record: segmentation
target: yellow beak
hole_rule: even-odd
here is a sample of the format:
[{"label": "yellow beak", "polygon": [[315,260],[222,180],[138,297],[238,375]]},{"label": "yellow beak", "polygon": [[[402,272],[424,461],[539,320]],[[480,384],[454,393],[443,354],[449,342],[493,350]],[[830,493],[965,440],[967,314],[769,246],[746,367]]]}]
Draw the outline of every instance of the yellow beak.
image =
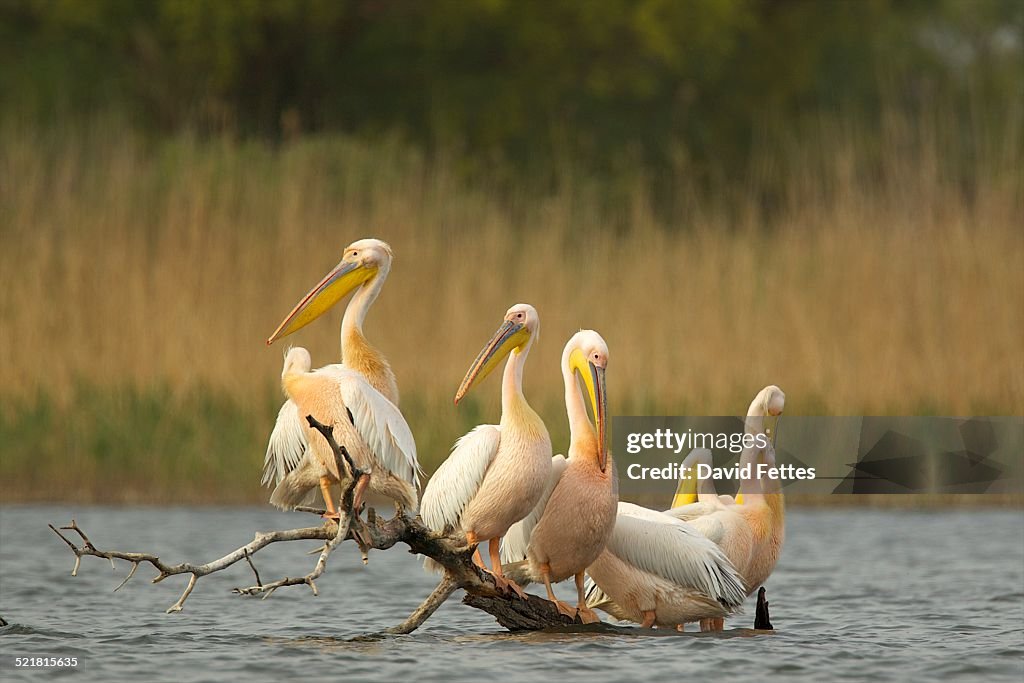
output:
[{"label": "yellow beak", "polygon": [[585,358],[581,350],[575,348],[570,356],[570,367],[580,374],[586,388],[595,420],[595,425],[598,438],[600,451],[598,461],[601,471],[605,472],[608,459],[607,432],[607,403],[605,377],[605,368],[596,365]]},{"label": "yellow beak", "polygon": [[473,386],[488,375],[499,363],[515,349],[520,349],[530,338],[530,331],[521,323],[515,323],[511,321],[505,321],[478,355],[463,380],[454,398],[456,406]]},{"label": "yellow beak", "polygon": [[682,476],[679,481],[670,507],[675,508],[691,504],[697,502],[697,484],[696,475],[684,478]]},{"label": "yellow beak", "polygon": [[298,303],[267,340],[268,345],[279,339],[295,332],[322,315],[340,300],[376,274],[377,270],[375,266],[365,266],[360,263],[342,261],[329,273]]}]

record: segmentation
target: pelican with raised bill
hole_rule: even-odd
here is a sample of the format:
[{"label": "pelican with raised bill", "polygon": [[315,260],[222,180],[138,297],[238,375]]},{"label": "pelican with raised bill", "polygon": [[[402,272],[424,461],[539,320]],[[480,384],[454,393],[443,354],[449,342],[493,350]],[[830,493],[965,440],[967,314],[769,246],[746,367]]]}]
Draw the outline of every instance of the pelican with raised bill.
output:
[{"label": "pelican with raised bill", "polygon": [[[316,372],[336,374],[336,378],[370,397],[362,402],[369,412],[362,427],[369,429],[381,421],[396,425],[391,434],[401,446],[403,457],[413,460],[415,473],[419,472],[414,443],[404,419],[398,411],[399,394],[394,373],[384,355],[368,342],[363,332],[363,324],[369,309],[379,295],[391,269],[393,255],[390,245],[378,239],[361,239],[348,246],[340,262],[303,297],[267,340],[268,345],[297,331],[325,313],[345,297],[354,292],[342,320],[340,338],[343,364],[328,365]],[[322,438],[310,432],[304,414],[290,397],[281,408],[268,445],[262,477],[263,486],[277,487],[301,464],[309,449],[309,445]],[[288,507],[315,503],[316,491],[312,491],[302,500],[294,500],[295,487],[289,487],[289,494],[276,490],[271,502]],[[364,380],[375,393],[366,392],[348,373]],[[369,487],[369,480],[359,482],[358,493]],[[367,444],[379,436],[367,433]],[[389,406],[376,400],[381,395]],[[416,476],[406,480],[415,484]]]},{"label": "pelican with raised bill", "polygon": [[[450,455],[430,479],[422,498],[421,516],[427,527],[440,532],[463,531],[470,546],[487,541],[496,585],[523,593],[517,585],[503,577],[499,551],[501,540],[511,526],[531,512],[544,492],[551,474],[552,446],[545,424],[528,403],[523,393],[522,382],[524,365],[532,345],[539,334],[539,316],[532,305],[518,304],[508,309],[499,328],[474,361],[455,396],[456,404],[507,356],[502,382],[502,413],[499,425],[480,425],[459,439]],[[473,558],[479,567],[486,569],[477,546]],[[438,566],[428,559],[425,566],[436,571]]]},{"label": "pelican with raised bill", "polygon": [[[365,488],[392,501],[400,513],[404,510],[416,514],[419,470],[412,433],[399,410],[359,374],[341,365],[332,365],[311,372],[311,356],[302,346],[288,350],[282,372],[282,386],[302,415],[310,415],[333,428],[336,441],[344,446],[355,464],[363,473],[355,489],[353,508],[358,514]],[[310,445],[298,464],[276,487],[271,497],[271,503],[283,509],[289,509],[305,501],[308,494],[319,487],[327,510],[327,517],[338,518],[329,487],[342,480],[341,467],[326,440],[320,436],[313,438],[313,429],[307,423],[305,437]]]},{"label": "pelican with raised bill", "polygon": [[[779,557],[784,536],[784,507],[779,479],[756,479],[756,468],[754,477],[741,481],[739,494],[734,502],[729,496],[718,496],[711,481],[681,480],[673,503],[679,505],[665,512],[672,517],[687,522],[720,547],[743,577],[747,595],[752,595],[770,575]],[[745,421],[745,433],[756,436],[763,434],[768,438],[766,448],[745,447],[740,459],[741,466],[751,465],[755,469],[758,462],[765,462],[771,467],[775,466],[774,444],[779,420],[785,405],[785,394],[776,386],[770,385],[758,392],[748,409]],[[694,471],[697,464],[712,464],[711,451],[696,448],[683,462]],[[701,630],[722,630],[725,622],[720,618],[712,618],[701,622]],[[695,483],[697,502],[691,502]]]},{"label": "pelican with raised bill", "polygon": [[[607,400],[605,377],[608,360],[608,348],[602,337],[594,331],[584,330],[574,335],[564,348],[561,364],[570,429],[569,458],[557,454],[552,460],[552,473],[545,491],[537,505],[528,516],[511,527],[502,544],[502,560],[507,563],[527,560],[528,575],[531,580],[545,583],[549,600],[566,616],[575,617],[578,610],[585,623],[600,621],[595,613],[587,607],[584,589],[584,572],[601,552],[615,524],[618,497],[616,473],[606,444]],[[555,597],[550,584],[575,577],[578,596],[577,608],[570,607]],[[584,385],[594,418],[592,425],[577,378],[577,372]]]}]

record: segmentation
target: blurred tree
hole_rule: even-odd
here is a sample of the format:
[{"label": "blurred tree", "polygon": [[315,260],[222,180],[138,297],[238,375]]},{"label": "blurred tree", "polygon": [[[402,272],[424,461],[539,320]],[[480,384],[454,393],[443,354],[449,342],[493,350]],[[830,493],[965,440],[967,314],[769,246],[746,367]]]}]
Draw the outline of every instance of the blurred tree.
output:
[{"label": "blurred tree", "polygon": [[361,134],[397,131],[424,145],[463,146],[484,160],[496,155],[541,168],[557,158],[581,159],[599,169],[627,160],[657,169],[683,156],[694,173],[742,168],[756,140],[777,138],[795,119],[843,109],[877,120],[884,102],[919,110],[942,104],[995,119],[1022,115],[1012,96],[1021,94],[1024,4],[1009,0],[430,0],[0,0],[0,91],[4,112],[45,120],[110,108],[126,111],[157,130],[192,128],[272,137],[304,131],[339,130]]}]

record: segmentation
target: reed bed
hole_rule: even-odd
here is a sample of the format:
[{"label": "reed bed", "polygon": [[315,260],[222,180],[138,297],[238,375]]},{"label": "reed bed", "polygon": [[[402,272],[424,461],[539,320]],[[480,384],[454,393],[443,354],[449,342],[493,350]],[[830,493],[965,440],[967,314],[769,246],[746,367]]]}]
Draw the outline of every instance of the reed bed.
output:
[{"label": "reed bed", "polygon": [[[396,256],[391,277],[367,321],[367,335],[391,358],[403,393],[402,405],[429,471],[470,425],[499,416],[497,377],[456,410],[451,399],[465,370],[510,305],[524,300],[538,306],[543,327],[526,372],[526,393],[548,420],[557,449],[567,443],[558,361],[564,341],[581,326],[600,330],[611,348],[610,399],[612,414],[736,414],[765,383],[786,389],[788,414],[1023,414],[1024,405],[1024,204],[1019,130],[1014,129],[972,171],[970,188],[943,168],[941,137],[894,123],[880,145],[843,130],[820,130],[819,142],[777,152],[785,155],[785,191],[767,212],[757,186],[706,199],[681,176],[671,210],[657,208],[643,173],[620,182],[614,203],[586,175],[567,168],[548,191],[513,190],[496,179],[462,177],[456,157],[426,157],[395,138],[366,142],[340,136],[307,137],[279,145],[183,135],[155,142],[113,124],[55,131],[8,124],[0,133],[0,452],[0,500],[258,501],[258,467],[281,395],[277,380],[286,343],[309,347],[316,363],[336,362],[341,308],[270,349],[263,342],[292,305],[338,260],[346,243],[371,235],[390,241]],[[767,155],[761,173],[780,173]]]}]

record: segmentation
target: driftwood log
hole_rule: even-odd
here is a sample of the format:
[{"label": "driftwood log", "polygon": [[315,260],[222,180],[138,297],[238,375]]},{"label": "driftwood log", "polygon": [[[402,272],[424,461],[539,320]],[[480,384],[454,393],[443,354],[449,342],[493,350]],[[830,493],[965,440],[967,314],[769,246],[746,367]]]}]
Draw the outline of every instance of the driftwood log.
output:
[{"label": "driftwood log", "polygon": [[[426,528],[418,518],[410,518],[401,510],[390,520],[382,519],[369,510],[365,521],[352,509],[354,485],[360,473],[345,450],[333,437],[333,430],[309,416],[306,420],[326,438],[339,461],[339,469],[346,474],[342,489],[339,520],[318,526],[257,533],[253,540],[222,557],[203,564],[187,562],[172,565],[149,553],[99,550],[74,520],[60,528],[48,525],[67,545],[76,557],[72,575],[77,575],[82,557],[91,556],[107,559],[113,567],[115,559],[132,563],[128,573],[114,591],[126,584],[142,564],[152,565],[159,573],[151,581],[157,583],[175,575],[190,575],[180,599],[168,608],[167,613],[180,611],[200,578],[227,568],[243,560],[248,563],[255,577],[255,585],[235,588],[234,592],[243,595],[268,597],[281,587],[307,585],[315,596],[319,593],[315,582],[325,571],[329,556],[338,545],[350,539],[360,546],[365,564],[369,549],[385,550],[403,542],[410,552],[430,557],[444,568],[440,584],[404,622],[385,631],[390,634],[410,633],[421,625],[459,588],[465,591],[464,603],[493,615],[500,625],[514,631],[535,630],[583,623],[577,618],[572,620],[558,611],[554,604],[531,594],[524,599],[513,593],[499,590],[489,575],[472,563],[472,549],[458,533],[438,534]],[[273,543],[310,539],[326,541],[310,573],[297,577],[284,577],[268,583],[262,581],[252,558],[258,551]],[[303,508],[306,513],[322,514],[323,510]]]}]

